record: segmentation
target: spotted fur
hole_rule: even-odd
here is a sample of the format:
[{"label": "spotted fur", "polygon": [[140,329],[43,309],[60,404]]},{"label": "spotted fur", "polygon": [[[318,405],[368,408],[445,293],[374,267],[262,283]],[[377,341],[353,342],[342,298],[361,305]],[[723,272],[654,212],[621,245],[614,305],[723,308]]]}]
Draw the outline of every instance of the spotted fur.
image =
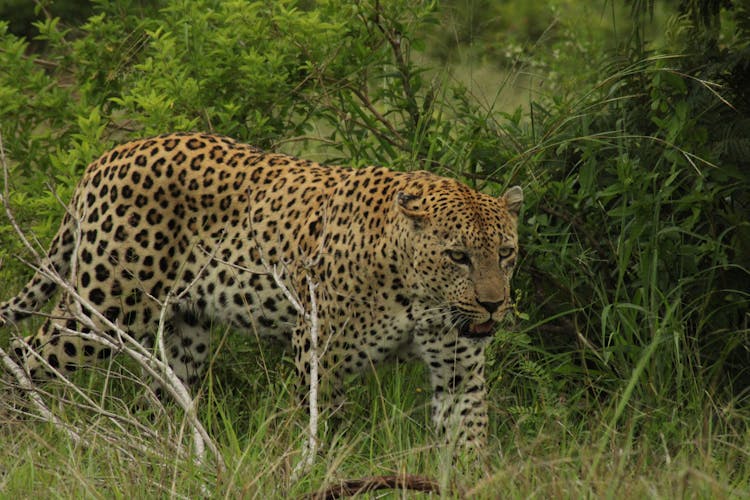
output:
[{"label": "spotted fur", "polygon": [[[308,277],[318,284],[315,293],[320,324],[321,384],[337,394],[343,378],[392,357],[408,355],[422,359],[429,367],[433,392],[433,418],[440,431],[469,445],[480,445],[486,438],[487,412],[483,369],[485,341],[511,306],[510,280],[517,256],[517,216],[524,195],[518,186],[497,198],[473,190],[454,180],[423,172],[401,173],[378,167],[355,169],[323,165],[283,155],[266,153],[222,136],[179,133],[130,142],[113,149],[88,166],[48,253],[50,261],[86,301],[147,346],[153,345],[162,305],[168,296],[175,300],[167,307],[166,357],[178,376],[189,384],[198,384],[209,354],[209,323],[218,322],[259,337],[276,337],[292,345],[302,393],[309,382],[310,328],[272,278],[273,268],[309,309]],[[70,297],[63,291],[55,308],[36,334],[25,339],[49,364],[65,375],[93,360],[107,358],[112,353],[100,344],[69,335],[62,328],[81,328],[71,316]],[[56,284],[38,273],[16,297],[0,305],[0,322],[17,323],[39,309],[54,296]],[[44,366],[17,345],[15,351],[35,379],[53,376]]]}]

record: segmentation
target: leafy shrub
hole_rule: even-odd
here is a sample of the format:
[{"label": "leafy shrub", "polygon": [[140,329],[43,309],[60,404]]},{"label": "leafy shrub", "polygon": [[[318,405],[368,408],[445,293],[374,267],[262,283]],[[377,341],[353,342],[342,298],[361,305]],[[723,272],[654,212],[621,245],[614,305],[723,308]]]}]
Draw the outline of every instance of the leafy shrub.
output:
[{"label": "leafy shrub", "polygon": [[[750,205],[747,197],[750,169],[744,149],[750,137],[744,68],[748,66],[748,31],[737,28],[730,43],[720,46],[718,28],[707,32],[687,16],[671,21],[681,26],[676,45],[696,49],[684,40],[714,40],[701,46],[702,53],[647,53],[642,37],[635,37],[620,57],[600,62],[595,72],[581,71],[574,77],[587,92],[565,91],[532,103],[532,128],[496,121],[497,130],[512,130],[512,141],[487,140],[492,156],[507,157],[512,164],[526,165],[533,159],[534,192],[526,206],[527,224],[523,227],[526,252],[521,289],[533,290],[543,312],[534,314],[551,320],[539,329],[540,339],[551,351],[571,354],[570,345],[580,344],[579,359],[561,365],[564,371],[577,364],[594,390],[621,393],[623,379],[634,382],[627,395],[638,406],[670,401],[677,406],[696,403],[694,396],[711,386],[729,397],[743,394],[748,386],[748,295]],[[742,8],[734,12],[742,20]]]},{"label": "leafy shrub", "polygon": [[[410,62],[400,59],[408,52],[407,38],[401,48],[397,39],[402,23],[406,25],[430,10],[410,2],[393,3],[385,11],[370,3],[325,2],[316,10],[297,10],[291,2],[227,2],[206,0],[197,2],[163,2],[162,9],[121,11],[119,5],[100,3],[97,14],[75,30],[75,36],[52,17],[36,24],[48,48],[44,55],[27,54],[28,43],[7,33],[7,25],[0,25],[0,65],[9,70],[0,73],[0,104],[4,118],[0,127],[14,170],[14,204],[20,207],[21,221],[32,215],[36,233],[48,236],[63,209],[44,184],[51,181],[65,200],[85,165],[114,142],[131,137],[188,129],[215,131],[269,148],[285,138],[300,138],[313,124],[333,128],[330,141],[344,147],[338,138],[360,138],[359,144],[347,143],[360,162],[381,144],[386,151],[370,159],[384,161],[395,154],[391,136],[400,138],[395,146],[402,157],[413,142],[407,131],[424,126],[419,117],[425,103],[418,103],[417,93],[424,93]],[[10,231],[5,231],[4,257],[19,251]],[[392,115],[384,120],[377,109],[386,109],[393,105]],[[390,46],[382,30],[389,30]]]}]

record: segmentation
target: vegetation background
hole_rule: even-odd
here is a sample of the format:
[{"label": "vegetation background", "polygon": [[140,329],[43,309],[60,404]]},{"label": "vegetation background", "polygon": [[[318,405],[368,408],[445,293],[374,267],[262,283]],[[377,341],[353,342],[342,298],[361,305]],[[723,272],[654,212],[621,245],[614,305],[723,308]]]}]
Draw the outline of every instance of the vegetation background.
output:
[{"label": "vegetation background", "polygon": [[[431,445],[427,383],[421,366],[386,367],[348,390],[352,403],[338,424],[325,430],[324,446],[311,473],[296,479],[291,472],[300,452],[306,418],[287,393],[291,372],[281,352],[217,330],[217,355],[202,393],[200,413],[229,468],[223,473],[174,453],[174,442],[184,442],[184,419],[175,407],[149,417],[129,407],[138,391],[124,361],[116,377],[80,375],[79,386],[119,419],[116,426],[69,388],[44,388],[52,409],[64,424],[86,436],[86,444],[75,443],[57,426],[39,421],[10,404],[5,382],[0,415],[0,492],[9,497],[295,496],[347,478],[404,472],[433,476],[457,495],[484,497],[749,497],[750,476],[750,1],[746,0],[443,0],[266,0],[0,1],[0,131],[11,170],[10,203],[22,227],[46,245],[62,217],[63,207],[87,163],[119,141],[178,129],[218,132],[267,148],[328,162],[434,170],[494,194],[519,182],[527,194],[521,222],[522,257],[514,285],[517,295],[516,322],[497,334],[490,349],[491,439],[485,462],[457,468],[446,451]],[[20,289],[32,271],[16,257],[26,255],[7,219],[0,219],[0,286],[4,300]]]}]

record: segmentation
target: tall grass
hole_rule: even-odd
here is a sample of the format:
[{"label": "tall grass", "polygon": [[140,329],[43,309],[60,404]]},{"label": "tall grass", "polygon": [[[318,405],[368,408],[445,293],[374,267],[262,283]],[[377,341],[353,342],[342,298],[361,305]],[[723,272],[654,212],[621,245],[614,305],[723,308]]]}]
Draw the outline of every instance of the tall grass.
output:
[{"label": "tall grass", "polygon": [[[3,421],[3,491],[6,496],[109,497],[198,496],[206,490],[216,497],[286,498],[300,495],[341,480],[378,474],[421,473],[438,479],[444,486],[480,498],[543,496],[651,497],[698,496],[722,497],[747,495],[748,480],[747,419],[731,406],[716,407],[712,401],[682,409],[633,404],[626,391],[607,402],[591,403],[582,395],[536,404],[536,414],[508,411],[507,401],[518,396],[494,386],[493,439],[485,462],[457,468],[449,452],[428,446],[432,438],[425,408],[425,381],[417,366],[383,369],[354,394],[352,406],[323,435],[324,445],[310,474],[296,483],[289,482],[290,472],[300,452],[306,418],[304,411],[294,410],[277,379],[263,390],[246,393],[256,397],[237,397],[238,385],[225,391],[219,383],[214,395],[203,400],[201,412],[222,449],[228,470],[223,476],[170,453],[171,448],[152,441],[151,453],[140,453],[135,460],[118,451],[138,436],[131,432],[102,439],[92,430],[86,448],[72,446],[56,428],[23,420]],[[172,408],[163,418],[150,422],[147,417],[139,417],[158,433],[179,440],[180,413]],[[78,411],[61,410],[77,427],[95,429],[97,416]],[[241,381],[253,388],[261,372],[243,367]],[[636,366],[631,378],[640,376]]]}]

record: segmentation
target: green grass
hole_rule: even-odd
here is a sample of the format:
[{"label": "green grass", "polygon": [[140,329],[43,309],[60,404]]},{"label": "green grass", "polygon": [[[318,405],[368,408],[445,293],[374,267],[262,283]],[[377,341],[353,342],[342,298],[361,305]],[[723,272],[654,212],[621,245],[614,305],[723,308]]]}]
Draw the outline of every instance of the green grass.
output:
[{"label": "green grass", "polygon": [[[321,419],[321,447],[311,471],[294,482],[292,471],[300,456],[307,421],[305,412],[296,408],[289,390],[292,370],[276,351],[264,352],[265,363],[260,362],[259,348],[236,337],[220,355],[202,393],[200,416],[218,445],[228,469],[219,474],[210,461],[202,466],[175,454],[175,443],[189,448],[191,442],[180,411],[169,406],[164,414],[128,414],[126,407],[140,390],[131,382],[114,380],[107,389],[111,399],[104,406],[123,415],[122,430],[96,413],[66,403],[72,397],[67,390],[52,389],[46,400],[62,421],[78,429],[86,445],[75,445],[60,429],[4,409],[0,426],[0,489],[5,497],[113,498],[176,497],[282,498],[296,497],[344,479],[403,473],[427,475],[437,480],[453,495],[468,494],[473,498],[521,497],[692,498],[744,497],[750,494],[750,426],[745,414],[729,403],[719,407],[699,391],[683,395],[685,400],[652,407],[632,398],[631,384],[604,401],[591,397],[587,386],[568,399],[546,399],[508,389],[507,378],[525,375],[518,360],[532,353],[524,351],[504,360],[508,374],[494,383],[491,392],[491,437],[485,458],[477,460],[464,456],[464,463],[453,461],[450,451],[434,446],[427,407],[430,392],[423,368],[417,364],[385,367],[369,377],[353,379],[349,386],[349,402],[341,415]],[[102,389],[101,375],[82,376],[78,382],[96,394]],[[638,382],[649,359],[644,353],[643,363],[633,368],[631,380]],[[154,430],[160,439],[151,438],[128,421],[133,420]],[[10,393],[5,389],[2,400],[7,402]],[[135,443],[145,444],[145,450],[135,448]]]}]

